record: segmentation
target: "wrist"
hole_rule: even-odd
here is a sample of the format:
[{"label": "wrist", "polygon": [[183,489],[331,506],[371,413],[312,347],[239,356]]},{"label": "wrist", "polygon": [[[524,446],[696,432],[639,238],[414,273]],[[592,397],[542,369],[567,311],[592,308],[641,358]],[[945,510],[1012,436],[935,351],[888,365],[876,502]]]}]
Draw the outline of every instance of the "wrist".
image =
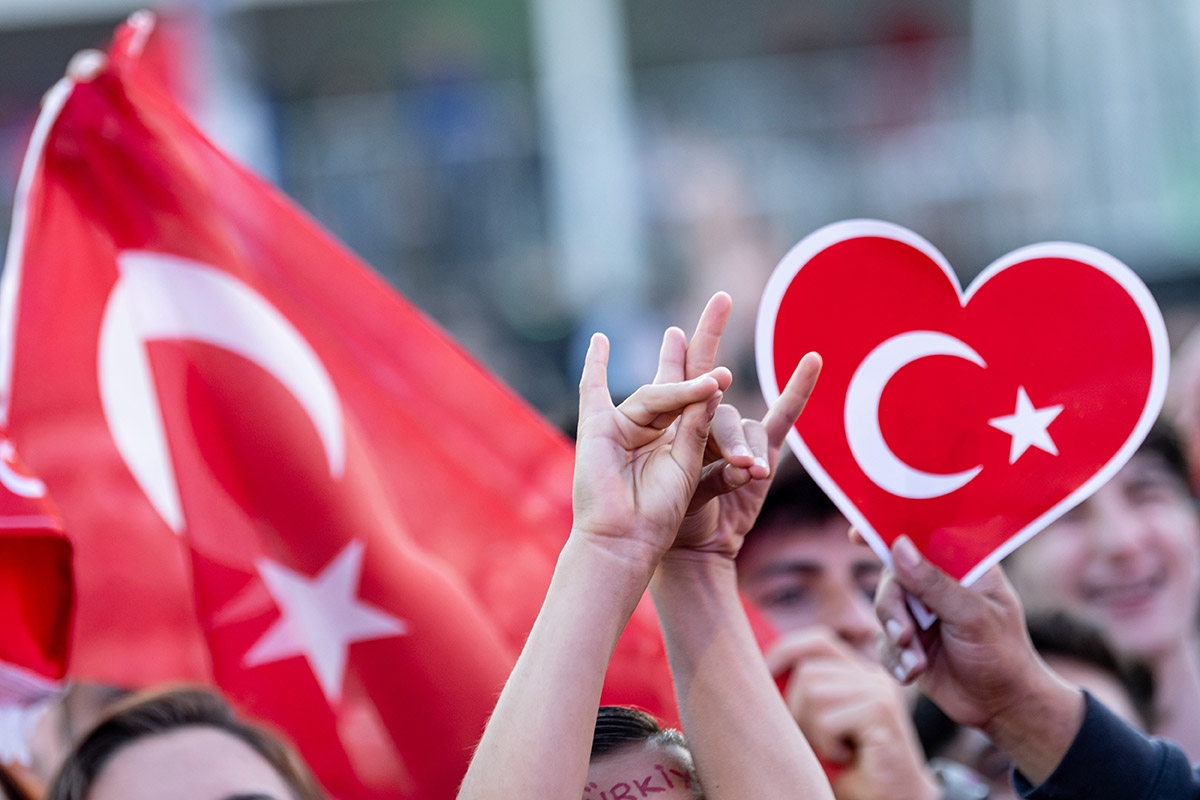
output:
[{"label": "wrist", "polygon": [[664,548],[650,542],[632,537],[597,531],[586,527],[573,526],[569,535],[567,545],[586,557],[598,560],[613,569],[627,570],[633,575],[649,577],[655,571],[665,552]]},{"label": "wrist", "polygon": [[663,555],[654,574],[655,583],[676,582],[697,587],[710,585],[732,586],[736,590],[737,579],[735,560],[721,553],[685,548],[671,548]]},{"label": "wrist", "polygon": [[1024,684],[1025,690],[987,721],[981,729],[1000,749],[1009,755],[1020,772],[1036,786],[1047,780],[1062,760],[1082,725],[1085,709],[1084,696],[1079,689],[1061,680],[1038,660],[1038,667]]}]

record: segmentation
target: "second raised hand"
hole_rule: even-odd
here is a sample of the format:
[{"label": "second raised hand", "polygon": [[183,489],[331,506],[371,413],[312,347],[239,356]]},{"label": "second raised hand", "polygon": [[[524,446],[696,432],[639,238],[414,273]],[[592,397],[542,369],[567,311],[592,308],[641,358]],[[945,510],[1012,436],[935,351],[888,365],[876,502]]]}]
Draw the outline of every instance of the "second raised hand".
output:
[{"label": "second raised hand", "polygon": [[[807,403],[821,368],[821,358],[814,352],[802,357],[786,387],[761,421],[745,419],[731,405],[717,408],[709,431],[703,472],[676,539],[676,547],[719,552],[733,558],[760,510],[785,438]],[[677,327],[665,334],[657,382],[683,381],[711,370],[732,305],[729,295],[722,292],[713,296],[703,311],[690,342]]]}]

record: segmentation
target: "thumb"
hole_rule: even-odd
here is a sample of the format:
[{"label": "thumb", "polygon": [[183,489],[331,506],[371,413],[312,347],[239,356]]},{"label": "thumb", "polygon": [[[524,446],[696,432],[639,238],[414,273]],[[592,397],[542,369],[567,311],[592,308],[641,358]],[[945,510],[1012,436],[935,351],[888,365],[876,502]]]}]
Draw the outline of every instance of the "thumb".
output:
[{"label": "thumb", "polygon": [[892,543],[892,556],[895,576],[899,584],[910,594],[919,600],[938,617],[947,622],[953,622],[964,615],[973,600],[978,600],[973,593],[923,557],[909,537],[901,536]]}]

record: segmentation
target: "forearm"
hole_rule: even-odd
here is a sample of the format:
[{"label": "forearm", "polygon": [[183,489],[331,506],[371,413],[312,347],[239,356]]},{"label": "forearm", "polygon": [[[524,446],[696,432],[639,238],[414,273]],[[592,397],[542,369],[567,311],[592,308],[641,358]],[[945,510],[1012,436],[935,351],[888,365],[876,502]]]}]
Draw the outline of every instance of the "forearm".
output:
[{"label": "forearm", "polygon": [[1173,744],[1148,738],[1114,715],[1092,697],[1086,703],[1084,721],[1065,756],[1049,778],[1034,787],[1019,770],[1014,783],[1021,797],[1061,800],[1101,800],[1105,798],[1174,798],[1195,797],[1200,784],[1183,751]]},{"label": "forearm", "polygon": [[594,546],[574,533],[561,552],[545,601],[478,746],[459,793],[458,800],[527,797],[578,799],[586,780],[589,752],[604,676],[616,642],[643,593],[650,578],[650,567]]},{"label": "forearm", "polygon": [[684,728],[707,798],[785,797],[832,798],[832,793],[820,765],[784,703],[760,653],[738,596],[733,562],[723,556],[667,554],[651,582],[651,591],[661,620]]},{"label": "forearm", "polygon": [[1079,689],[1068,684],[1039,662],[1032,675],[1017,684],[1023,690],[1008,707],[995,715],[984,727],[984,731],[998,748],[1009,755],[1018,770],[1034,785],[1044,782],[1055,770],[1072,744],[1083,722],[1085,709],[1084,697]]}]

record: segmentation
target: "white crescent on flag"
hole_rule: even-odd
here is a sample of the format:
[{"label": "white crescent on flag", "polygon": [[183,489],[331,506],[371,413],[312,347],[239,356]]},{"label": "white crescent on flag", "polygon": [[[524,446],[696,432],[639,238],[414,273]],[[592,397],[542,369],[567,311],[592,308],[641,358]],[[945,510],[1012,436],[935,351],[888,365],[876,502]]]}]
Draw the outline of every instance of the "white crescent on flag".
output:
[{"label": "white crescent on flag", "polygon": [[105,306],[98,344],[98,373],[103,410],[117,449],[157,512],[177,534],[184,528],[184,518],[160,409],[145,345],[154,340],[184,339],[204,342],[237,353],[271,374],[293,394],[311,420],[323,444],[331,477],[340,478],[345,469],[345,443],[341,405],[330,375],[311,346],[284,316],[260,295],[225,271],[173,255],[127,250],[116,257],[121,272]]}]

